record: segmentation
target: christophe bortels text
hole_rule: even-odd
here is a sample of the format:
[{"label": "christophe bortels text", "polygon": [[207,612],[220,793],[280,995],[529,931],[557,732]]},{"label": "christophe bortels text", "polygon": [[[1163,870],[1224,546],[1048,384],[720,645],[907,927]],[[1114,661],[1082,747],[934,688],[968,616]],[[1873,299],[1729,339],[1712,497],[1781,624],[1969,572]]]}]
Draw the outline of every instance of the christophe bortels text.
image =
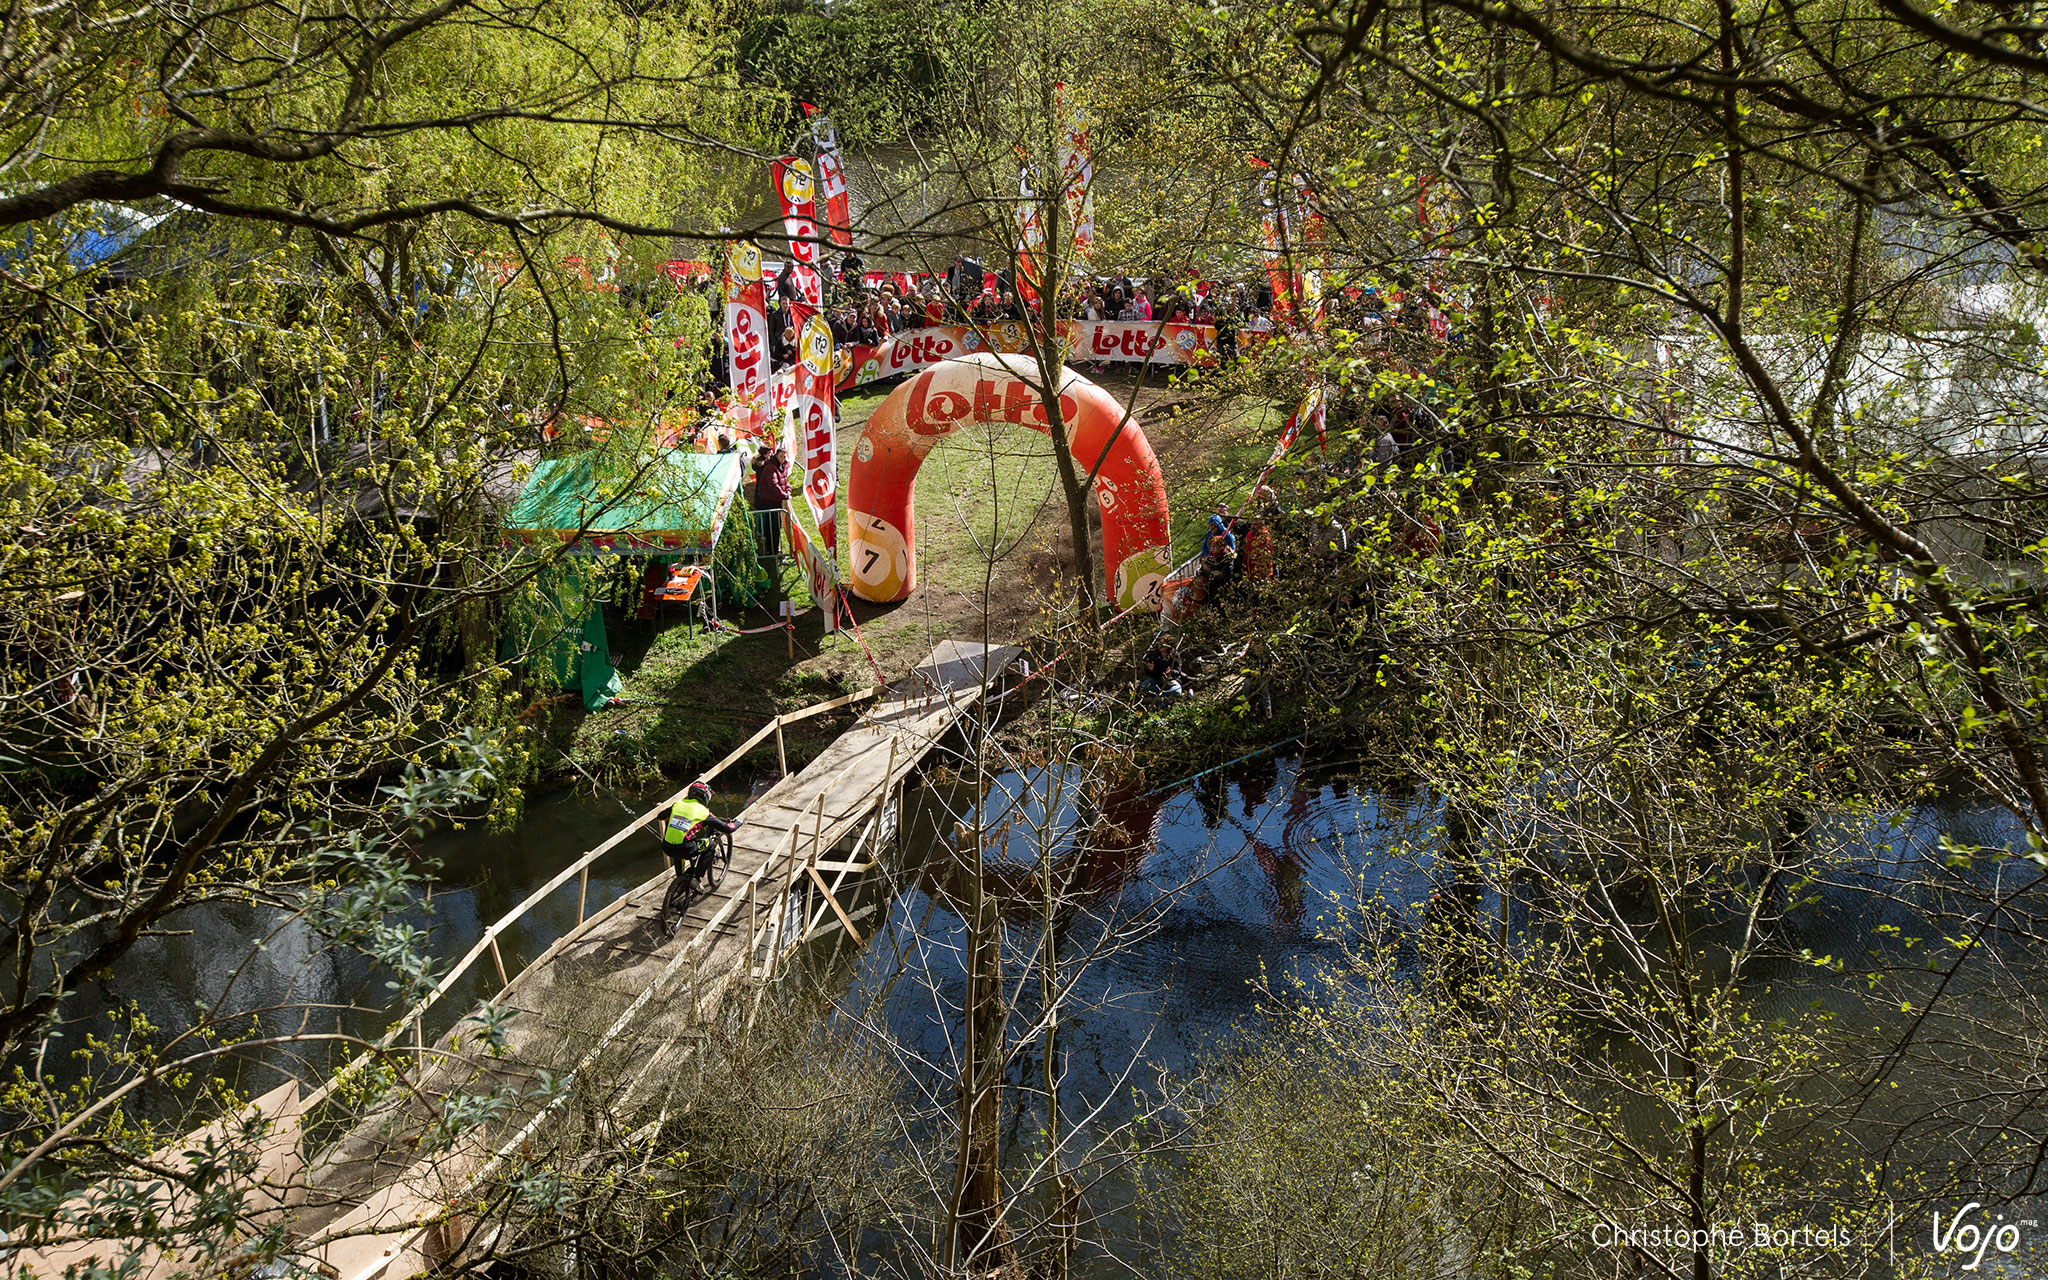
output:
[{"label": "christophe bortels text", "polygon": [[1749,1226],[1721,1224],[1702,1228],[1684,1227],[1626,1228],[1602,1222],[1592,1227],[1591,1240],[1595,1247],[1626,1247],[1642,1249],[1680,1249],[1719,1248],[1723,1249],[1786,1248],[1842,1249],[1850,1246],[1853,1236],[1844,1226],[1816,1227],[1808,1225],[1780,1227],[1757,1223]]}]

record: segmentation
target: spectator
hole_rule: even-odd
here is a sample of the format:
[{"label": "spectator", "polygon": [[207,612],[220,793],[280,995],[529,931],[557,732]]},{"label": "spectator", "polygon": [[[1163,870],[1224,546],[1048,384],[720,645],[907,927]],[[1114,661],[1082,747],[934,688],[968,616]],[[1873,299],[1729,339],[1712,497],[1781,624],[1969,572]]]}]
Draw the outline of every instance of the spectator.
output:
[{"label": "spectator", "polygon": [[1371,455],[1372,464],[1382,466],[1392,464],[1398,459],[1400,447],[1387,418],[1382,414],[1374,419],[1374,424],[1379,430]]},{"label": "spectator", "polygon": [[763,444],[755,463],[753,499],[755,530],[758,552],[762,558],[772,560],[780,558],[782,511],[791,494],[787,453],[781,445]]},{"label": "spectator", "polygon": [[1170,703],[1184,696],[1180,672],[1176,661],[1174,640],[1163,636],[1157,639],[1141,663],[1140,692],[1151,698]]},{"label": "spectator", "polygon": [[1143,321],[1150,321],[1154,318],[1152,301],[1146,290],[1140,288],[1135,295],[1133,308],[1135,312],[1135,319]]},{"label": "spectator", "polygon": [[[1205,585],[1207,601],[1213,604],[1220,603],[1221,594],[1237,578],[1238,556],[1233,536],[1226,532],[1212,532],[1207,539],[1204,553],[1197,575]],[[1212,517],[1212,530],[1216,522]]]},{"label": "spectator", "polygon": [[1230,551],[1234,554],[1237,549],[1237,540],[1234,527],[1235,523],[1229,515],[1226,507],[1220,503],[1213,514],[1208,519],[1208,536],[1212,538],[1219,535],[1227,540]]},{"label": "spectator", "polygon": [[1217,348],[1220,362],[1227,367],[1235,365],[1239,358],[1238,334],[1239,314],[1235,295],[1226,295],[1222,306],[1216,313],[1213,321],[1217,330]]}]

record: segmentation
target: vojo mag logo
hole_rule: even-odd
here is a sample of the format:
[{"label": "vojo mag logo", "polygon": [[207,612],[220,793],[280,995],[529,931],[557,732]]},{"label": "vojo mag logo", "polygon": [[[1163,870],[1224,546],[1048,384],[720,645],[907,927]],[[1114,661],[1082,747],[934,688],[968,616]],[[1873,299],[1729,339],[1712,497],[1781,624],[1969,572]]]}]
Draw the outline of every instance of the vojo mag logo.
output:
[{"label": "vojo mag logo", "polygon": [[1942,1212],[1936,1211],[1933,1216],[1932,1244],[1937,1254],[1963,1258],[1960,1269],[1967,1272],[1979,1269],[1988,1253],[2014,1254],[2022,1243],[2021,1227],[2036,1227],[2035,1219],[2008,1221],[2001,1215],[1988,1214],[1981,1202],[1972,1201],[1945,1218]]}]

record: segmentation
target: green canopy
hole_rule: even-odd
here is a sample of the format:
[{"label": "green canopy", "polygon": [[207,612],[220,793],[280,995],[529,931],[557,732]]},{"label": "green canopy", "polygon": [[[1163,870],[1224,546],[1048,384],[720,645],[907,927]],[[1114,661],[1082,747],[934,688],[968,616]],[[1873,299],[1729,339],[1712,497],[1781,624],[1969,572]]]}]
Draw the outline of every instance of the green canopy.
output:
[{"label": "green canopy", "polygon": [[541,462],[528,480],[505,522],[507,541],[530,546],[563,547],[573,555],[668,556],[691,554],[709,558],[742,480],[742,455],[669,450],[629,465],[600,450]]}]

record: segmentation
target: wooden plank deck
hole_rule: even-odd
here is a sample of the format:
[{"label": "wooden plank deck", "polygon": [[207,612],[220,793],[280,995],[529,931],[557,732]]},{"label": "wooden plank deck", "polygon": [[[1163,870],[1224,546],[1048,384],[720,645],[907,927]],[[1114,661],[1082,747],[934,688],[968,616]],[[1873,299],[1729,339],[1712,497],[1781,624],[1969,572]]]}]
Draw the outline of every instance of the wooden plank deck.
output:
[{"label": "wooden plank deck", "polygon": [[[498,997],[500,1044],[487,1045],[467,1019],[433,1045],[418,1047],[407,1090],[308,1162],[308,1194],[291,1227],[311,1253],[345,1280],[375,1280],[407,1274],[436,1252],[437,1229],[417,1226],[493,1164],[496,1153],[527,1139],[555,1106],[536,1081],[573,1079],[579,1092],[625,1114],[650,1093],[736,986],[771,975],[811,922],[780,924],[793,899],[831,926],[838,906],[830,893],[791,895],[793,885],[837,883],[847,864],[833,852],[850,842],[869,841],[897,790],[1021,654],[1017,647],[947,640],[800,773],[785,776],[744,810],[745,822],[733,836],[733,862],[719,889],[695,901],[672,937],[661,937],[657,916],[672,875],[665,870],[592,916],[514,979]],[[422,1160],[414,1155],[443,1116],[444,1099],[494,1091],[507,1099],[501,1113],[459,1149]],[[657,839],[652,828],[627,838]]]}]

